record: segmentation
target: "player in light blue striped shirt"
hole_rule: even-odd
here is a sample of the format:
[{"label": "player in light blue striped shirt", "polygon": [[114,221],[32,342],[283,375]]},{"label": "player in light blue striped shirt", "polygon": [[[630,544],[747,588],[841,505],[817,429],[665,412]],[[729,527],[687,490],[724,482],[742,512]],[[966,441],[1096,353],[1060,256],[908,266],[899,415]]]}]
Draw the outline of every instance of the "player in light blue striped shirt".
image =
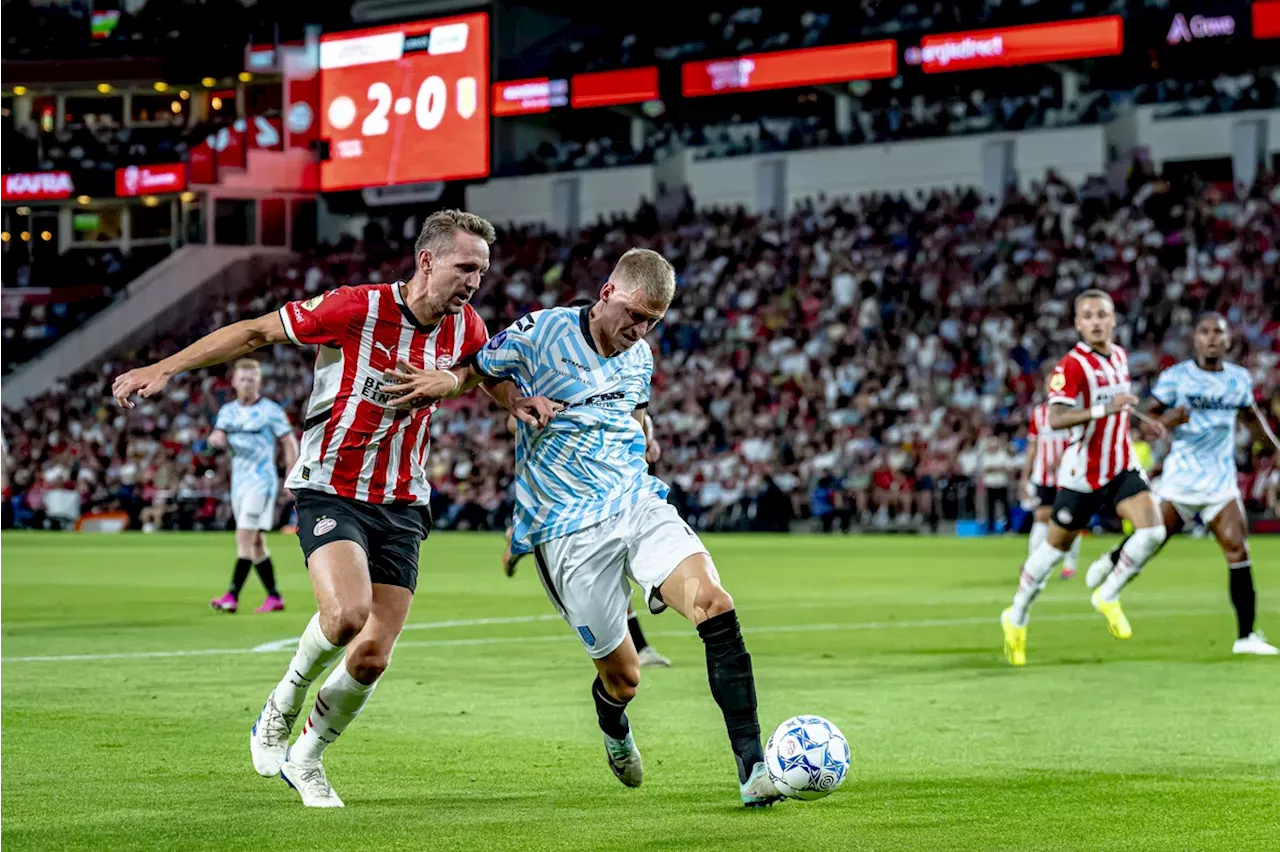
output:
[{"label": "player in light blue striped shirt", "polygon": [[516,452],[516,507],[514,550],[534,552],[539,575],[551,601],[580,638],[599,671],[592,692],[610,766],[624,785],[639,786],[644,771],[624,708],[635,695],[640,679],[639,658],[626,626],[632,581],[640,585],[654,614],[670,606],[694,623],[704,643],[711,691],[721,709],[738,766],[741,800],[748,806],[768,805],[780,797],[763,764],[753,672],[733,604],[702,541],[665,500],[668,487],[647,472],[643,423],[650,396],[653,356],[645,337],[663,317],[675,293],[674,270],[659,253],[634,248],[621,258],[595,304],[578,309],[558,308],[532,313],[497,335],[456,375],[462,387],[474,382],[474,371],[492,379],[512,379],[526,398],[544,397],[563,408],[542,430],[520,423]]},{"label": "player in light blue striped shirt", "polygon": [[237,560],[228,592],[209,603],[217,611],[234,612],[238,609],[238,597],[252,565],[258,573],[267,592],[267,598],[255,612],[281,611],[285,606],[276,586],[273,567],[262,531],[273,529],[279,480],[275,459],[277,441],[283,445],[285,466],[288,470],[298,458],[299,444],[288,417],[278,403],[260,396],[261,368],[256,360],[245,358],[236,362],[231,375],[237,398],[219,408],[209,442],[213,448],[229,448],[232,454],[231,497],[236,526]]},{"label": "player in light blue striped shirt", "polygon": [[[1196,323],[1194,335],[1195,358],[1174,365],[1160,374],[1151,392],[1153,399],[1151,410],[1172,433],[1172,443],[1154,490],[1161,500],[1164,522],[1169,538],[1199,515],[1216,537],[1229,566],[1230,596],[1237,615],[1238,633],[1232,653],[1268,656],[1280,654],[1254,627],[1256,602],[1247,537],[1248,527],[1238,486],[1235,454],[1237,418],[1241,412],[1251,412],[1259,429],[1280,452],[1280,446],[1254,401],[1252,379],[1247,369],[1224,360],[1232,345],[1227,323],[1223,315],[1213,312],[1204,314]],[[1087,582],[1091,585],[1115,565],[1120,549],[1119,545],[1090,566]]]}]

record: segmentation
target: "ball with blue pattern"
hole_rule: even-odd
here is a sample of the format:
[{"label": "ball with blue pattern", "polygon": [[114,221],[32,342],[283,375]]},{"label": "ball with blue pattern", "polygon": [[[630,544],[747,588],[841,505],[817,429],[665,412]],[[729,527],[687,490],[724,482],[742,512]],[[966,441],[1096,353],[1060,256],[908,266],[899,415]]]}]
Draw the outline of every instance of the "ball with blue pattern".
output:
[{"label": "ball with blue pattern", "polygon": [[785,797],[809,801],[823,798],[839,787],[847,774],[851,759],[851,752],[847,740],[836,726],[824,718],[811,715],[800,715],[784,721],[769,738],[765,751],[765,763],[771,778]]}]

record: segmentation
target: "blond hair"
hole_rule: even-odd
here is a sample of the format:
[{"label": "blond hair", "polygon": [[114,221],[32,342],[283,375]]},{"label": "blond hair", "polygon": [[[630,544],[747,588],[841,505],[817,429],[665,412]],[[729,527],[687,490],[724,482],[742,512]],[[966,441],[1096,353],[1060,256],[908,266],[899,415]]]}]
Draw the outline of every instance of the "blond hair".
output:
[{"label": "blond hair", "polygon": [[1114,311],[1114,301],[1111,295],[1105,291],[1097,288],[1092,288],[1081,292],[1075,299],[1073,305],[1073,309],[1078,312],[1081,303],[1086,300],[1091,299],[1100,299],[1109,303]]},{"label": "blond hair", "polygon": [[237,360],[233,365],[233,372],[243,369],[246,369],[261,372],[261,365],[258,360],[246,357]]},{"label": "blond hair", "polygon": [[428,250],[434,255],[445,254],[452,247],[456,233],[460,231],[472,234],[484,240],[487,244],[492,245],[496,239],[496,233],[492,224],[480,216],[455,209],[449,209],[436,212],[427,217],[415,242],[414,251],[416,255],[424,250]]},{"label": "blond hair", "polygon": [[636,291],[642,292],[648,300],[668,305],[673,300],[675,291],[675,269],[660,253],[648,249],[634,248],[624,253],[613,270],[610,279],[619,288],[629,292]]}]

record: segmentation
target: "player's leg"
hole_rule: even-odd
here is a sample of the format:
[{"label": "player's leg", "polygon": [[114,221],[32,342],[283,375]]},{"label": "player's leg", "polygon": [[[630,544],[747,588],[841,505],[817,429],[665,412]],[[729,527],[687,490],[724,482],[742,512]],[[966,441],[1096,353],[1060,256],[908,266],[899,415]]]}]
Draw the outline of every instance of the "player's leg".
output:
[{"label": "player's leg", "polygon": [[1030,533],[1028,545],[1028,556],[1034,553],[1037,549],[1047,538],[1049,526],[1052,515],[1052,503],[1043,502],[1034,509],[1032,527]]},{"label": "player's leg", "polygon": [[1050,520],[1044,541],[1030,553],[1020,572],[1019,583],[1011,606],[1003,611],[1000,618],[1004,640],[1004,654],[1011,665],[1021,666],[1026,664],[1026,643],[1031,605],[1046,586],[1056,567],[1064,560],[1078,535],[1080,527],[1075,520],[1092,500],[1092,495],[1063,490],[1058,493],[1054,516],[1060,520]]},{"label": "player's leg", "polygon": [[258,613],[284,610],[284,602],[277,588],[275,574],[270,552],[266,544],[265,533],[275,527],[276,492],[273,490],[267,494],[262,504],[261,511],[257,518],[255,534],[252,543],[252,565],[264,587],[266,594],[265,602],[253,610]]},{"label": "player's leg", "polygon": [[[1097,588],[1113,570],[1120,559],[1121,553],[1131,536],[1126,536],[1109,551],[1101,555],[1090,566],[1086,574],[1086,585],[1090,588]],[[1168,500],[1160,499],[1160,510],[1166,533],[1165,541],[1160,546],[1161,550],[1169,539],[1183,530],[1186,522],[1196,514],[1190,508]]]},{"label": "player's leg", "polygon": [[648,642],[633,606],[629,602],[627,610],[627,618],[628,632],[638,654],[640,667],[667,667],[671,666],[671,661],[660,653],[652,646]]},{"label": "player's leg", "polygon": [[1233,653],[1269,656],[1280,654],[1280,650],[1266,641],[1262,634],[1254,630],[1256,611],[1256,593],[1252,577],[1250,553],[1247,540],[1247,521],[1238,497],[1225,503],[1216,505],[1202,514],[1211,531],[1219,544],[1228,563],[1230,600],[1237,616],[1238,633],[1232,649]]},{"label": "player's leg", "polygon": [[226,592],[221,596],[210,600],[210,606],[217,611],[232,613],[238,610],[238,598],[252,568],[253,560],[253,543],[257,529],[254,525],[257,515],[258,496],[251,493],[233,490],[232,499],[232,511],[235,522],[236,559],[230,584]]},{"label": "player's leg", "polygon": [[618,520],[616,516],[592,527],[537,545],[533,552],[538,576],[551,603],[578,636],[598,672],[590,687],[609,765],[616,777],[626,786],[637,787],[643,782],[643,765],[625,709],[635,696],[640,682],[640,662],[635,646],[628,633],[626,615],[632,590],[624,574],[626,548],[618,533]]},{"label": "player's leg", "polygon": [[362,629],[348,645],[344,659],[330,674],[317,693],[313,707],[296,742],[291,746],[280,772],[285,781],[301,794],[304,804],[311,807],[342,807],[343,803],[329,783],[322,764],[323,754],[351,724],[367,704],[379,679],[389,665],[395,642],[403,628],[413,599],[413,590],[400,586],[375,583],[371,587],[371,609]]},{"label": "player's leg", "polygon": [[1134,580],[1167,539],[1167,533],[1159,500],[1149,489],[1144,478],[1135,471],[1125,471],[1109,485],[1117,515],[1133,524],[1134,530],[1120,550],[1120,556],[1115,566],[1091,596],[1091,604],[1106,620],[1109,631],[1118,639],[1128,639],[1132,634],[1132,629],[1119,604],[1119,596],[1122,589]]},{"label": "player's leg", "polygon": [[312,683],[343,653],[343,649],[363,630],[373,605],[366,529],[353,504],[323,493],[306,491],[298,494],[299,537],[318,608],[306,627],[284,675],[269,696],[251,733],[251,753],[256,771],[265,776],[277,774],[285,757],[290,734]]}]

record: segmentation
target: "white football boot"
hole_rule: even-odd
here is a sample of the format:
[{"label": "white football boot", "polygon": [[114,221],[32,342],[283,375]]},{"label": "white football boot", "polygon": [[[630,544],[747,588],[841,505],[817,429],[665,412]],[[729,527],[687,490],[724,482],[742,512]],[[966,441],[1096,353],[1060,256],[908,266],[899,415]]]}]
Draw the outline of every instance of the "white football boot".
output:
[{"label": "white football boot", "polygon": [[1268,643],[1265,636],[1259,631],[1254,631],[1247,636],[1236,640],[1232,647],[1232,654],[1243,655],[1271,656],[1280,655],[1280,649]]},{"label": "white football boot", "polygon": [[743,804],[747,807],[763,807],[768,806],[783,798],[783,794],[779,791],[769,774],[764,761],[755,764],[747,781],[740,785],[740,793]]},{"label": "white football boot", "polygon": [[604,734],[604,744],[609,765],[616,777],[626,786],[635,788],[641,785],[643,778],[643,769],[640,751],[635,744],[632,732],[628,731],[626,737],[619,740]]},{"label": "white football boot", "polygon": [[287,756],[280,769],[280,776],[288,785],[299,793],[305,806],[320,808],[341,808],[345,805],[330,785],[321,762],[307,765],[292,763]]},{"label": "white football boot", "polygon": [[264,777],[271,777],[279,774],[281,766],[285,760],[292,728],[299,713],[285,714],[276,706],[273,693],[267,700],[251,731],[250,743],[251,757],[255,770]]},{"label": "white football boot", "polygon": [[651,646],[647,646],[638,653],[640,667],[670,667],[672,664],[670,659],[664,656]]}]

